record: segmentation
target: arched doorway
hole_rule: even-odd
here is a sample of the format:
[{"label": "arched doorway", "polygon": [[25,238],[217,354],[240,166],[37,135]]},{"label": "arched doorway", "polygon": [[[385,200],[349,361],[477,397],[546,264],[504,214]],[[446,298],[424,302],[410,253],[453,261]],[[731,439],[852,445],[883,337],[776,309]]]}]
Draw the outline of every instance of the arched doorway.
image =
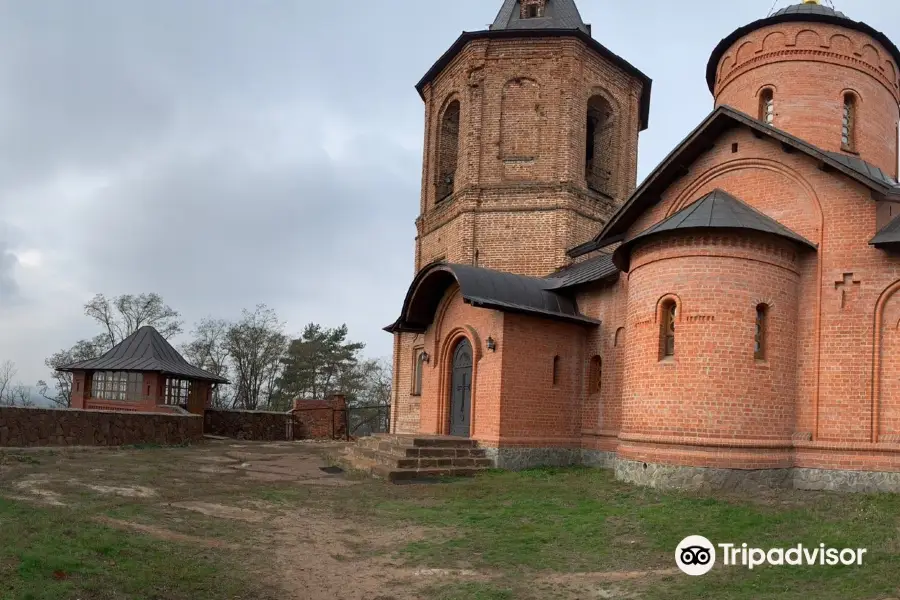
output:
[{"label": "arched doorway", "polygon": [[472,375],[473,371],[473,354],[471,344],[467,339],[463,338],[457,345],[454,352],[451,373],[450,402],[450,435],[465,437],[470,436]]}]

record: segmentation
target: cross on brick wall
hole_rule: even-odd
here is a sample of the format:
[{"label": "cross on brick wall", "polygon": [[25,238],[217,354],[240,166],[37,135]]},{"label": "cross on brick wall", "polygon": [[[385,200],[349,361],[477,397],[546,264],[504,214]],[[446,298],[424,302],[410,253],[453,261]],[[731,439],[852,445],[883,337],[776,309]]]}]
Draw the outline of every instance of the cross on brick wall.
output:
[{"label": "cross on brick wall", "polygon": [[835,289],[841,291],[841,307],[842,309],[846,307],[848,303],[848,295],[855,295],[858,291],[860,283],[859,279],[854,279],[853,273],[844,273],[842,280],[836,281],[835,284]]}]

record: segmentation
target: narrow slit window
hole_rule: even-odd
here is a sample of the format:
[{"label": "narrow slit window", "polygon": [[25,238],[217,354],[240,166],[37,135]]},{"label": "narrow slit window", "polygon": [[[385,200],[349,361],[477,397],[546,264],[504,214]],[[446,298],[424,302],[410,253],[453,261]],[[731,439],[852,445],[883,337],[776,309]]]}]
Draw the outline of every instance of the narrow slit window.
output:
[{"label": "narrow slit window", "polygon": [[422,385],[424,365],[424,358],[425,354],[423,349],[417,349],[415,354],[414,363],[414,374],[412,395],[421,395],[422,391]]},{"label": "narrow slit window", "polygon": [[774,125],[775,112],[774,91],[770,88],[766,88],[761,93],[760,97],[759,120],[763,121],[768,125]]},{"label": "narrow slit window", "polygon": [[846,150],[855,151],[855,146],[854,141],[855,137],[854,133],[856,117],[856,101],[853,94],[847,93],[844,97],[842,119],[842,148]]},{"label": "narrow slit window", "polygon": [[560,364],[561,360],[558,355],[553,358],[552,373],[552,383],[555,387],[559,382],[559,376]]},{"label": "narrow slit window", "polygon": [[663,307],[661,330],[661,358],[665,358],[674,357],[675,349],[675,323],[677,315],[677,304],[673,301],[668,301]]},{"label": "narrow slit window", "polygon": [[754,350],[754,355],[757,360],[766,360],[766,339],[769,308],[766,304],[761,304],[756,307],[755,333]]},{"label": "narrow slit window", "polygon": [[602,384],[602,359],[599,355],[595,355],[591,361],[591,388],[590,393],[596,394],[601,392]]}]

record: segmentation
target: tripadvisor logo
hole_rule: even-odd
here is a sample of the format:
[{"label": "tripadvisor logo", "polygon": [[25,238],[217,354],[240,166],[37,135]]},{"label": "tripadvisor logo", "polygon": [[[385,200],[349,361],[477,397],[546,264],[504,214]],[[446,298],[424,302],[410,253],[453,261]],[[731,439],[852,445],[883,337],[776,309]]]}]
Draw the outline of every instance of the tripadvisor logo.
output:
[{"label": "tripadvisor logo", "polygon": [[780,566],[811,566],[862,565],[867,549],[837,548],[828,547],[823,543],[813,547],[806,547],[801,544],[787,548],[772,548],[767,550],[748,546],[748,544],[721,543],[715,545],[703,536],[692,535],[685,538],[678,545],[675,552],[676,564],[685,573],[692,576],[704,575],[712,569],[716,562],[718,547],[723,566],[742,566],[751,570],[761,565]]}]

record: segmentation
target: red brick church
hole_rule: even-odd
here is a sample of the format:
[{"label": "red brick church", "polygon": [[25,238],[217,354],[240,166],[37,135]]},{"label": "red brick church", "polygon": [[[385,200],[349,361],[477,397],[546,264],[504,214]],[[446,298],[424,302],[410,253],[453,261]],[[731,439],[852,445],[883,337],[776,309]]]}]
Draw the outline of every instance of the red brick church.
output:
[{"label": "red brick church", "polygon": [[793,5],[734,30],[712,50],[705,76],[715,102],[713,110],[640,184],[636,181],[638,134],[649,126],[651,82],[648,76],[593,38],[573,0],[505,0],[490,29],[463,33],[417,84],[426,112],[425,148],[413,278],[398,320],[387,329],[394,335],[394,432],[472,437],[501,468],[585,463],[614,469],[618,479],[647,485],[715,488],[765,485],[820,489],[900,491],[900,293],[900,189],[898,185],[899,49],[874,27],[814,1]]}]

